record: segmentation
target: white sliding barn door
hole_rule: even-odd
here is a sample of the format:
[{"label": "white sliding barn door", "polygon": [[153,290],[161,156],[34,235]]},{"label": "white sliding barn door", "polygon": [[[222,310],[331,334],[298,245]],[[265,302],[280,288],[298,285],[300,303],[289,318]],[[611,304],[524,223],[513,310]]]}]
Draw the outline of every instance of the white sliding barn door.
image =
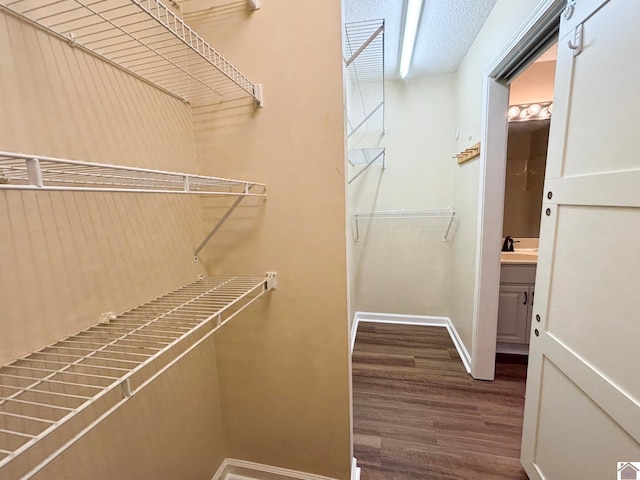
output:
[{"label": "white sliding barn door", "polygon": [[640,0],[577,0],[572,15],[562,15],[552,120],[540,236],[540,248],[532,326],[522,450],[522,462],[530,479],[565,480],[616,480],[617,462],[640,462]]}]

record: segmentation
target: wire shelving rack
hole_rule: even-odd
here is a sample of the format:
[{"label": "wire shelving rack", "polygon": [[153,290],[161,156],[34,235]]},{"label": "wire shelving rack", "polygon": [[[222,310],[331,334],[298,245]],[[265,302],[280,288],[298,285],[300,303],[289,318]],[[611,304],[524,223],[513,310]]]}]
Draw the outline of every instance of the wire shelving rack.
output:
[{"label": "wire shelving rack", "polygon": [[157,0],[0,0],[0,9],[13,14],[65,40],[72,46],[81,48],[111,63],[185,101],[203,100],[213,97],[220,99],[239,96],[251,96],[262,107],[262,85],[254,83],[227,60],[185,22],[174,9]]},{"label": "wire shelving rack", "polygon": [[186,193],[206,195],[255,196],[266,196],[266,188],[264,184],[246,181],[132,167],[81,161],[27,154],[8,152],[0,152],[0,189],[19,189],[128,192],[147,193]]},{"label": "wire shelving rack", "polygon": [[275,273],[271,272],[263,277],[202,277],[191,283],[118,315],[111,313],[103,314],[102,322],[0,367],[0,478],[29,478],[51,458],[77,437],[125,402],[235,316],[277,286]]},{"label": "wire shelving rack", "polygon": [[353,215],[353,223],[354,237],[356,242],[361,241],[361,222],[366,221],[419,221],[433,219],[444,219],[445,223],[443,225],[446,229],[442,241],[447,243],[455,219],[458,211],[448,208],[433,208],[422,210],[396,210],[374,211],[356,211]]},{"label": "wire shelving rack", "polygon": [[348,139],[358,132],[369,130],[379,130],[384,133],[384,104],[385,100],[384,81],[384,38],[385,24],[384,20],[368,20],[370,21],[353,22],[345,24],[344,55],[347,75],[348,93],[348,118],[349,126]]}]

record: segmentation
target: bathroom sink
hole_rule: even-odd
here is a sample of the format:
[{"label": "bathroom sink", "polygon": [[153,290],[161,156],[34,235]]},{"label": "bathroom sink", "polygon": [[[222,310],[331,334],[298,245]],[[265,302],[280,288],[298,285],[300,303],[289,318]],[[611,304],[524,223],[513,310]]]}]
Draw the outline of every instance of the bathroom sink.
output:
[{"label": "bathroom sink", "polygon": [[535,250],[528,250],[524,251],[506,252],[501,252],[501,263],[526,263],[533,264],[537,263],[538,256],[538,252]]}]

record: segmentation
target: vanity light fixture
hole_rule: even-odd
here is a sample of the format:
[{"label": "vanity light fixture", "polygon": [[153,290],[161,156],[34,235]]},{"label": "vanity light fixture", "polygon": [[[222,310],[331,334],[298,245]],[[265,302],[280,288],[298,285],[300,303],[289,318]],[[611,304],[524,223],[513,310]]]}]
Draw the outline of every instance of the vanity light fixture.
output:
[{"label": "vanity light fixture", "polygon": [[541,102],[537,103],[514,105],[510,106],[507,113],[509,122],[518,122],[536,120],[544,120],[550,118],[553,110],[553,106],[552,102]]},{"label": "vanity light fixture", "polygon": [[401,47],[400,66],[399,71],[400,77],[404,79],[408,74],[411,64],[414,51],[418,31],[418,27],[423,6],[424,0],[407,0],[407,5],[405,14],[403,38]]}]

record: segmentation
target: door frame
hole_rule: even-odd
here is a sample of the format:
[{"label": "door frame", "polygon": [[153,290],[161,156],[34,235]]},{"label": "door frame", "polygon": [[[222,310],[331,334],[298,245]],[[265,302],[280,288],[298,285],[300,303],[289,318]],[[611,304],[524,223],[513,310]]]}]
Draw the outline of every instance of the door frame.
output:
[{"label": "door frame", "polygon": [[481,141],[482,146],[479,167],[478,228],[477,232],[476,269],[473,316],[472,359],[472,376],[477,379],[493,380],[495,375],[495,364],[500,275],[500,244],[502,236],[507,146],[508,123],[506,114],[509,101],[509,85],[498,80],[502,73],[518,64],[519,60],[536,49],[539,45],[531,41],[553,21],[559,21],[559,14],[566,5],[566,0],[542,0],[485,70],[483,77],[483,91]]}]

